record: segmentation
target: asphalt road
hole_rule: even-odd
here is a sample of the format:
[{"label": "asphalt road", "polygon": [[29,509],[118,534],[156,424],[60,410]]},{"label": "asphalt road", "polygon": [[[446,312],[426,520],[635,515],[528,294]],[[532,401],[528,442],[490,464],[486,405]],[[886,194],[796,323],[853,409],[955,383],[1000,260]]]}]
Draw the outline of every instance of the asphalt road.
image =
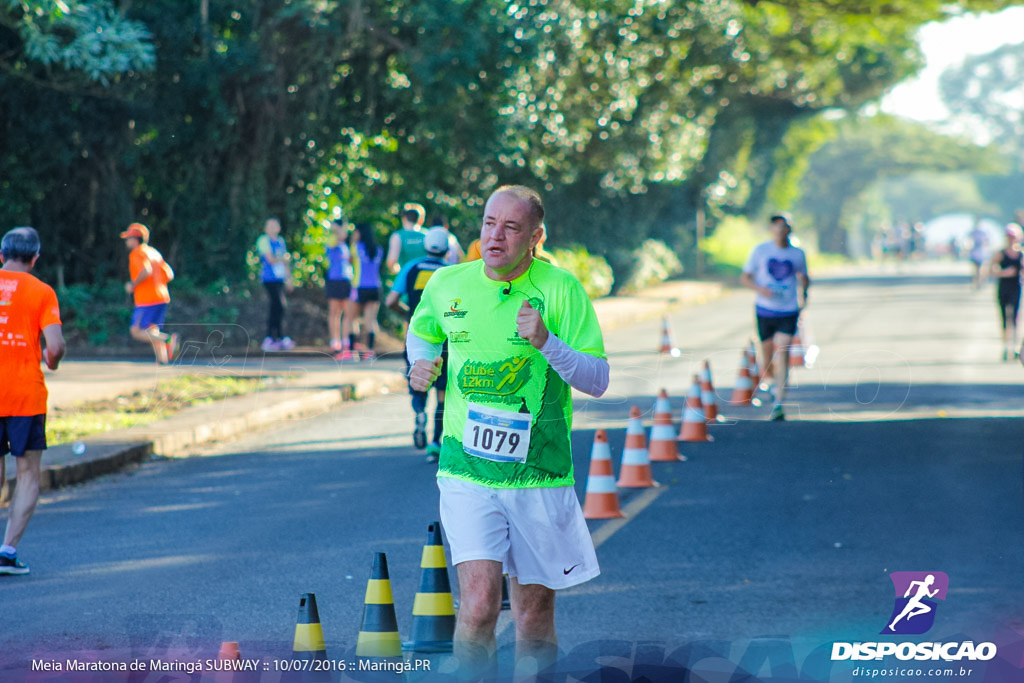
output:
[{"label": "asphalt road", "polygon": [[[914,274],[838,279],[817,283],[805,319],[818,354],[814,368],[796,370],[787,424],[766,423],[767,408],[723,408],[730,421],[712,428],[714,443],[685,445],[686,462],[655,465],[656,491],[626,493],[621,502],[633,512],[622,524],[592,523],[603,575],[559,596],[558,619],[562,648],[576,664],[592,662],[599,650],[637,677],[640,664],[697,661],[726,680],[737,668],[771,677],[823,665],[812,652],[837,640],[876,640],[894,605],[889,571],[947,572],[951,586],[928,639],[992,640],[1000,645],[998,677],[1024,663],[1024,499],[1022,495],[1024,367],[1000,361],[993,292],[972,292],[961,273],[925,269]],[[0,580],[0,680],[34,658],[75,652],[87,657],[213,654],[222,640],[240,640],[243,655],[288,657],[300,593],[315,592],[330,656],[341,657],[354,648],[373,551],[387,551],[401,634],[408,634],[427,525],[438,516],[433,468],[410,446],[411,413],[405,396],[386,396],[211,447],[204,457],[156,462],[44,498],[20,549],[33,574]],[[659,320],[606,334],[614,382],[602,400],[579,400],[573,446],[581,497],[594,427],[608,428],[616,461],[630,404],[649,412],[658,388],[667,387],[677,410],[694,369],[710,358],[721,399],[728,397],[740,354],[753,329],[751,297],[742,292],[677,314],[670,319],[679,357],[658,355]],[[511,632],[503,616],[500,644],[510,648]],[[832,680],[851,680],[838,669]]]}]

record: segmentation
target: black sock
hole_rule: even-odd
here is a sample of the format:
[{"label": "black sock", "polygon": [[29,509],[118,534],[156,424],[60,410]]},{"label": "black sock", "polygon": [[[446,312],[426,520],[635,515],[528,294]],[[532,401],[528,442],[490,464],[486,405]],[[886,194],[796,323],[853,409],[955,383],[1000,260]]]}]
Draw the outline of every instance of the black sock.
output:
[{"label": "black sock", "polygon": [[368,349],[372,351],[374,349],[375,337],[375,333],[369,331],[368,336]]},{"label": "black sock", "polygon": [[444,401],[438,401],[435,412],[434,421],[434,442],[440,444],[442,439],[443,431]]},{"label": "black sock", "polygon": [[349,337],[349,347],[351,350],[355,350],[356,340],[357,338],[355,334],[350,334]]}]

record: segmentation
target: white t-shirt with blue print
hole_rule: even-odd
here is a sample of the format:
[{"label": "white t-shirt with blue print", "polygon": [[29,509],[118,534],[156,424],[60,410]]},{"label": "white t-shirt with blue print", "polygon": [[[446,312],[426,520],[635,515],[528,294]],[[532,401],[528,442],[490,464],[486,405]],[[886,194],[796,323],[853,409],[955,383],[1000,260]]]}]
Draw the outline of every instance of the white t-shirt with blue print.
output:
[{"label": "white t-shirt with blue print", "polygon": [[757,315],[764,317],[784,317],[799,313],[797,273],[807,274],[806,258],[803,250],[794,246],[780,247],[771,241],[760,244],[753,250],[742,272],[752,275],[754,282],[757,286],[769,289],[774,293],[770,298],[758,293],[755,302]]}]

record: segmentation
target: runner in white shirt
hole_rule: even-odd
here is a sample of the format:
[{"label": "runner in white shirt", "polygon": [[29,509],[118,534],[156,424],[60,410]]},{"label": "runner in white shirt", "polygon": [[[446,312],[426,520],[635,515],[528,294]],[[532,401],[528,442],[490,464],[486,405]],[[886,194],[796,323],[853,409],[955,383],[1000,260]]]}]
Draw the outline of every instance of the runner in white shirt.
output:
[{"label": "runner in white shirt", "polygon": [[972,280],[975,290],[979,290],[984,283],[987,275],[985,266],[989,258],[989,236],[978,221],[968,236],[970,247],[969,257],[974,267]]},{"label": "runner in white shirt", "polygon": [[787,389],[789,348],[796,330],[800,311],[805,306],[809,281],[805,253],[790,243],[791,226],[786,215],[775,215],[770,220],[773,240],[756,246],[743,269],[741,284],[757,292],[755,303],[758,333],[761,340],[764,364],[764,377],[775,377],[774,405],[770,417],[771,421],[781,421],[785,419],[783,406]]}]

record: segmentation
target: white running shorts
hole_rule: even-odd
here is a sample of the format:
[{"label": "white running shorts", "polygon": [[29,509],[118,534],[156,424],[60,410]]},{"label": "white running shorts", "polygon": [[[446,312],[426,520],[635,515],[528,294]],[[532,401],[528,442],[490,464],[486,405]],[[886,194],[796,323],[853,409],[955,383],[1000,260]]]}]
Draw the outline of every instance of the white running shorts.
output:
[{"label": "white running shorts", "polygon": [[520,584],[540,584],[554,590],[563,589],[589,581],[600,573],[594,546],[573,487],[513,489],[496,489],[449,477],[438,477],[441,521],[451,547],[453,565],[472,560],[491,560],[503,563],[503,572],[517,579]]}]

